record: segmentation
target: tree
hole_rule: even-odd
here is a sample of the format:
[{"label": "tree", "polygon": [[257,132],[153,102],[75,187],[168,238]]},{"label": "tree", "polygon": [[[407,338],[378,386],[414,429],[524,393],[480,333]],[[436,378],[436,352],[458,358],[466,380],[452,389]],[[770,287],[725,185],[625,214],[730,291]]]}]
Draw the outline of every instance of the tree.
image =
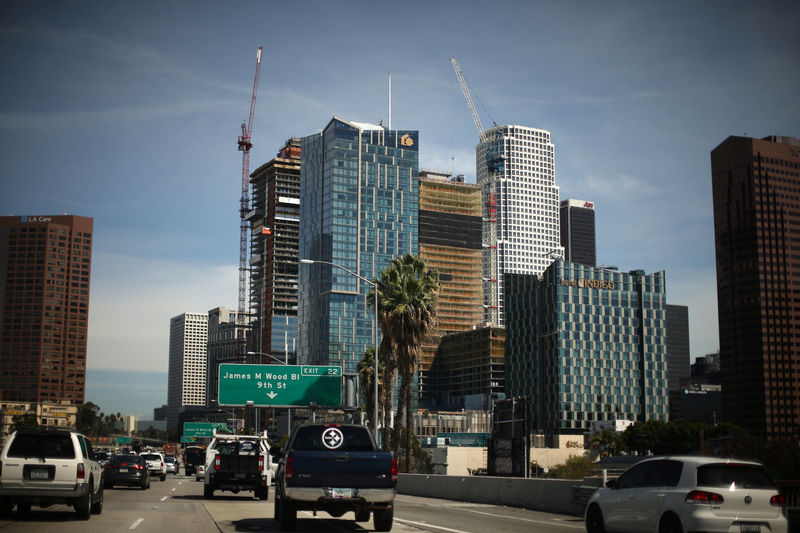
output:
[{"label": "tree", "polygon": [[[357,367],[359,379],[359,385],[364,402],[367,424],[374,433],[375,430],[374,424],[375,416],[375,407],[374,403],[376,382],[375,377],[375,351],[373,346],[365,351]],[[381,363],[378,370],[379,376],[382,375],[382,370],[383,364]],[[382,409],[381,408],[382,403],[379,400],[379,411],[378,416],[380,417]],[[378,380],[379,394],[381,393],[380,378]]]},{"label": "tree", "polygon": [[[438,272],[434,269],[428,269],[425,261],[416,255],[407,254],[401,258],[395,258],[377,281],[372,290],[378,290],[378,314],[383,336],[381,355],[387,357],[385,365],[389,366],[393,363],[387,353],[394,353],[394,361],[401,380],[398,405],[398,421],[405,419],[405,427],[409,429],[405,436],[405,472],[411,471],[413,420],[412,405],[412,382],[416,372],[423,338],[431,331],[435,324],[439,279]],[[400,441],[400,423],[395,429],[396,443]],[[385,389],[389,387],[391,382],[384,380]],[[399,448],[394,451],[399,456]]]},{"label": "tree", "polygon": [[583,479],[594,471],[594,466],[592,462],[588,457],[582,455],[580,456],[573,456],[567,459],[566,463],[559,465],[555,465],[548,476],[559,479]]},{"label": "tree", "polygon": [[13,415],[11,424],[9,430],[11,432],[21,429],[25,427],[38,427],[38,422],[37,417],[35,413],[25,413],[18,415]]},{"label": "tree", "polygon": [[88,436],[95,436],[98,424],[98,420],[102,415],[100,412],[100,407],[92,402],[87,402],[78,407],[76,418],[76,427],[78,431]]}]

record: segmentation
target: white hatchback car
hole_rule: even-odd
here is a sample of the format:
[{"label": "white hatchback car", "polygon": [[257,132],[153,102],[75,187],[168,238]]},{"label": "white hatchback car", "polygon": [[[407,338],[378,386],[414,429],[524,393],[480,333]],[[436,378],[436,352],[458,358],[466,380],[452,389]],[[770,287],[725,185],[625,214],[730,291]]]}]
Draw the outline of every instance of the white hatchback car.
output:
[{"label": "white hatchback car", "polygon": [[736,533],[785,533],[789,525],[784,510],[786,502],[760,463],[709,457],[675,456],[650,458],[637,463],[591,496],[585,510],[585,522],[588,533],[620,532],[679,533],[694,531]]}]

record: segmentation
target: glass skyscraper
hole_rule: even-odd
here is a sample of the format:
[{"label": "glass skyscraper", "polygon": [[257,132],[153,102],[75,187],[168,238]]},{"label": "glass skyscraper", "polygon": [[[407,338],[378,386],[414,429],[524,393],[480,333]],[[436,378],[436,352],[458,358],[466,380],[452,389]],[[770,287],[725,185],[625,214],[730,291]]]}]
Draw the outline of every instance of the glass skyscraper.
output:
[{"label": "glass skyscraper", "polygon": [[664,271],[648,274],[638,270],[627,273],[557,260],[541,276],[506,274],[506,390],[510,396],[529,396],[531,427],[548,435],[581,434],[590,430],[593,421],[621,419],[637,421],[655,420],[668,421],[667,316]]},{"label": "glass skyscraper", "polygon": [[[321,132],[302,139],[300,206],[300,258],[333,263],[370,280],[378,278],[393,258],[418,251],[418,131],[389,130],[377,125],[345,121],[334,117]],[[367,301],[370,285],[344,270],[322,263],[300,265],[298,294],[298,364],[342,364],[346,373],[354,373],[364,351],[374,345],[373,328],[375,313]]]}]

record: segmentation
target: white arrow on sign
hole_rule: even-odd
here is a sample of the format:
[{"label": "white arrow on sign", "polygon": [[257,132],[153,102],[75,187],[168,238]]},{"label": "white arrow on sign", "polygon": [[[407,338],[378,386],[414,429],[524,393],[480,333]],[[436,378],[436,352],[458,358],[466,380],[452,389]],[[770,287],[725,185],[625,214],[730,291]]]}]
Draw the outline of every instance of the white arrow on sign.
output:
[{"label": "white arrow on sign", "polygon": [[278,394],[274,392],[270,392],[266,395],[271,399],[274,399]]}]

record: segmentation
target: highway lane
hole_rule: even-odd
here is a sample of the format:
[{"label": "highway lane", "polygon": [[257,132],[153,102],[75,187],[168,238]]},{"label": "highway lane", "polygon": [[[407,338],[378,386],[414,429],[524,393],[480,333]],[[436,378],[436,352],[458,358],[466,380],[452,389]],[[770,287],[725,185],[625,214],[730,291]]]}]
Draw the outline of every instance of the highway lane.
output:
[{"label": "highway lane", "polygon": [[[249,491],[237,495],[227,492],[216,493],[213,500],[203,499],[202,483],[180,475],[169,475],[166,482],[152,481],[150,489],[144,491],[137,488],[116,488],[105,491],[103,514],[93,516],[87,521],[79,520],[71,507],[61,505],[43,509],[35,508],[24,518],[16,512],[0,521],[0,533],[32,532],[53,533],[199,533],[280,532],[277,522],[273,520],[273,492],[267,502],[254,499]],[[572,533],[585,530],[581,518],[514,508],[397,495],[393,533],[405,533],[425,531],[433,533],[483,533],[489,531],[508,533]],[[355,523],[351,512],[338,519],[324,513],[298,512],[298,532],[334,533],[373,531],[373,522]]]}]

